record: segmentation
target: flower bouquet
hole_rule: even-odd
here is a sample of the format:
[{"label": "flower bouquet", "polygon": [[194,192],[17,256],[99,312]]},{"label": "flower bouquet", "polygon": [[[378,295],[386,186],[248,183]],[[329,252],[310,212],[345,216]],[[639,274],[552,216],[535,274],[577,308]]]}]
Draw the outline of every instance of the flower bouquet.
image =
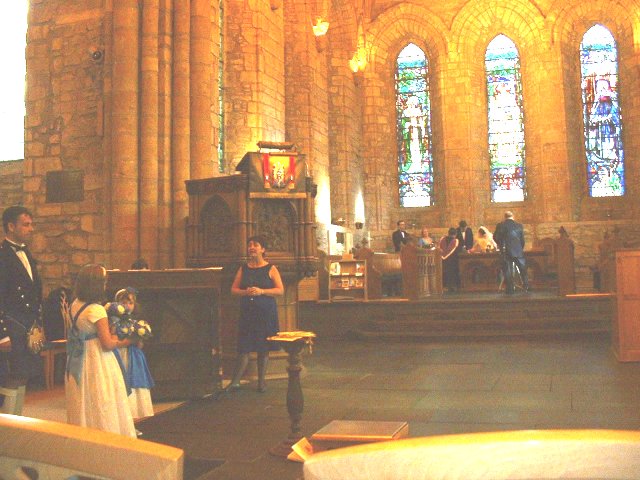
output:
[{"label": "flower bouquet", "polygon": [[152,337],[152,333],[151,328],[148,322],[144,320],[134,320],[132,329],[133,329],[132,335],[138,337],[139,340],[145,341]]},{"label": "flower bouquet", "polygon": [[117,335],[120,340],[130,337],[133,333],[134,321],[132,320],[130,315],[122,304],[115,302],[111,302],[105,305],[111,330]]}]

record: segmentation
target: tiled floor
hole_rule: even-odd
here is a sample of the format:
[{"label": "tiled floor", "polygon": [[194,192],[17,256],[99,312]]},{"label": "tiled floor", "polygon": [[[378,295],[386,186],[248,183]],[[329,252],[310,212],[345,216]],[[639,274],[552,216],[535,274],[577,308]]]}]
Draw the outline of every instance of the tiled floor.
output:
[{"label": "tiled floor", "polygon": [[[613,355],[608,336],[583,336],[572,339],[508,339],[477,341],[447,341],[428,343],[385,343],[319,339],[312,355],[304,355],[306,371],[302,380],[305,402],[302,424],[302,434],[309,435],[334,419],[409,421],[409,436],[520,429],[608,428],[617,429],[640,429],[640,363],[618,363]],[[204,475],[200,479],[300,479],[302,466],[268,455],[268,449],[287,436],[289,424],[286,408],[286,380],[269,381],[267,394],[258,394],[252,384],[217,401],[203,400],[188,408],[172,410],[164,424],[149,424],[147,438],[181,447],[192,457],[225,459],[224,465]],[[36,391],[28,400],[24,413],[39,416],[41,402],[35,401]],[[65,400],[56,397],[47,410],[59,410]],[[145,432],[143,421],[138,427]]]}]

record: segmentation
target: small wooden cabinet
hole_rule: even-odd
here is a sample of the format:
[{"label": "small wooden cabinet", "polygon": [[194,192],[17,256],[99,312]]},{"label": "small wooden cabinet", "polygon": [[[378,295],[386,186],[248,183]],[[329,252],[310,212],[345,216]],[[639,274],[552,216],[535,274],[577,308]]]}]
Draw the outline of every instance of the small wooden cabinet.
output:
[{"label": "small wooden cabinet", "polygon": [[345,259],[338,257],[329,257],[329,279],[328,292],[330,301],[341,301],[350,300],[367,301],[367,280],[366,282],[367,271],[366,260]]}]

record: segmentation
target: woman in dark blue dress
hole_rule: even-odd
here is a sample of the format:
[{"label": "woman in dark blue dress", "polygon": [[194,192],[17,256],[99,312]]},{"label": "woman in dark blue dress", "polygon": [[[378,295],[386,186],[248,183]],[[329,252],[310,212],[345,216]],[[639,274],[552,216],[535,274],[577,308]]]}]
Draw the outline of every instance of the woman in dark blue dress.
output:
[{"label": "woman in dark blue dress", "polygon": [[239,388],[241,379],[248,364],[250,352],[257,352],[258,386],[258,391],[263,393],[266,389],[265,378],[269,351],[278,350],[278,346],[266,340],[266,338],[277,334],[279,330],[276,302],[274,297],[284,294],[284,289],[278,269],[265,260],[266,242],[262,236],[252,236],[247,241],[248,262],[238,270],[231,288],[231,293],[241,297],[240,310],[241,311],[238,330],[238,360],[232,381],[228,388],[231,390]]}]

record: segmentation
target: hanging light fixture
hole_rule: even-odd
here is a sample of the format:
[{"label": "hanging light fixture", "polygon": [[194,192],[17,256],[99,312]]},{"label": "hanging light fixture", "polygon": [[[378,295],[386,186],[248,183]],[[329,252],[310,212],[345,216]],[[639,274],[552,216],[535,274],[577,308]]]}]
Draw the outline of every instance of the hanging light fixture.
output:
[{"label": "hanging light fixture", "polygon": [[328,21],[321,16],[317,16],[315,23],[312,27],[313,32],[316,37],[318,37],[326,35],[330,25]]},{"label": "hanging light fixture", "polygon": [[366,38],[364,34],[364,30],[362,24],[362,18],[360,18],[358,22],[357,33],[357,46],[353,56],[349,62],[350,69],[355,73],[359,72],[364,70],[367,64],[367,57]]}]

